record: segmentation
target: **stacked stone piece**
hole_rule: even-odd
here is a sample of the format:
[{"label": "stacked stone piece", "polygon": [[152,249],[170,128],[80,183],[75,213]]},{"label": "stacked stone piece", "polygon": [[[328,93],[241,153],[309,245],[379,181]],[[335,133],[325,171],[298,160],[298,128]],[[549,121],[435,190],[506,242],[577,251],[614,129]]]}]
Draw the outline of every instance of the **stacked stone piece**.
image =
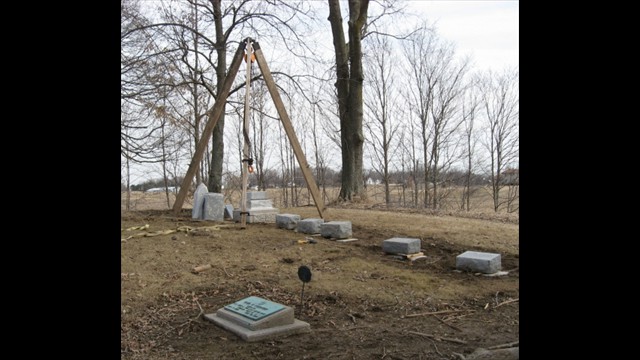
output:
[{"label": "stacked stone piece", "polygon": [[[246,203],[246,210],[248,214],[246,218],[246,223],[276,223],[276,216],[279,211],[278,209],[273,207],[273,202],[269,199],[268,200],[266,191],[253,191],[247,192]],[[239,209],[234,209],[233,216],[234,221],[239,222],[241,221],[241,208]]]}]

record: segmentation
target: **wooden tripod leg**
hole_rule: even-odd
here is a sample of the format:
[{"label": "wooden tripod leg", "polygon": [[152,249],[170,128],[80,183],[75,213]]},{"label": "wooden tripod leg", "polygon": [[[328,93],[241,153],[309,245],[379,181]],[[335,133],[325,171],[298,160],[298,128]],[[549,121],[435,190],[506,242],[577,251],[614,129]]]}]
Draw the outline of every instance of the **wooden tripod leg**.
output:
[{"label": "wooden tripod leg", "polygon": [[241,64],[247,41],[245,38],[241,43],[235,54],[222,88],[218,92],[218,96],[212,109],[207,112],[208,120],[202,135],[197,145],[191,162],[182,182],[173,207],[173,211],[176,216],[182,208],[182,207],[192,181],[207,144],[211,137],[212,132],[218,121],[221,115],[231,88]]}]

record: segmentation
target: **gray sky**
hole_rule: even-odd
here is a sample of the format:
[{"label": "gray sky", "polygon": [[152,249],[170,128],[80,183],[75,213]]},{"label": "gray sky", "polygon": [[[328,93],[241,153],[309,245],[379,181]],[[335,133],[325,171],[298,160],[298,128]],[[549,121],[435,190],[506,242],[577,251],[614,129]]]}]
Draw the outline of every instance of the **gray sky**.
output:
[{"label": "gray sky", "polygon": [[499,71],[508,66],[519,67],[519,1],[511,0],[490,1],[486,0],[449,0],[443,1],[421,0],[409,1],[409,7],[417,12],[422,12],[429,21],[436,26],[438,32],[443,38],[455,43],[457,52],[460,56],[468,54],[473,56],[475,68],[480,69],[490,69]]}]

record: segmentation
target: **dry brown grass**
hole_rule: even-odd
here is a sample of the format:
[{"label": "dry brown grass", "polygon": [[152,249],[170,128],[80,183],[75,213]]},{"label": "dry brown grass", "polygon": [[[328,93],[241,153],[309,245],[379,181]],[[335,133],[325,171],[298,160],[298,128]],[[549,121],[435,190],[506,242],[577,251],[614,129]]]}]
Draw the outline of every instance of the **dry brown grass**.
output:
[{"label": "dry brown grass", "polygon": [[[342,243],[319,238],[317,244],[296,244],[306,236],[293,231],[279,229],[273,224],[250,224],[244,229],[232,222],[195,221],[191,219],[191,199],[187,199],[181,214],[175,215],[168,209],[164,194],[132,193],[132,203],[138,211],[122,211],[121,224],[122,229],[149,224],[149,231],[175,229],[183,225],[195,227],[224,225],[218,230],[188,234],[181,232],[167,235],[133,238],[121,243],[121,339],[123,359],[233,359],[312,358],[365,359],[397,356],[397,358],[451,358],[453,353],[470,353],[473,349],[519,340],[519,301],[498,307],[498,303],[519,298],[519,272],[515,270],[507,276],[490,278],[455,271],[455,256],[467,250],[502,253],[502,269],[511,270],[519,268],[519,228],[517,215],[478,210],[470,213],[451,210],[430,211],[419,209],[382,206],[374,195],[365,201],[329,206],[324,211],[324,220],[347,220],[352,222],[354,242]],[[254,344],[246,343],[224,330],[197,318],[201,307],[207,313],[250,295],[260,296],[292,307],[299,306],[301,283],[296,274],[299,265],[308,265],[314,276],[305,291],[305,313],[298,316],[311,324],[313,333]],[[419,238],[427,258],[413,263],[392,258],[381,252],[382,240],[398,236]],[[269,189],[269,195],[281,212],[298,214],[303,218],[319,217],[314,205],[283,207],[282,190]],[[444,342],[433,343],[407,335],[407,330],[463,339],[466,345]],[[405,318],[407,314],[453,309],[464,312],[450,315]],[[212,264],[212,268],[196,275],[191,271],[196,265]],[[239,193],[225,194],[228,204],[232,202]],[[138,231],[123,231],[123,237]]]}]

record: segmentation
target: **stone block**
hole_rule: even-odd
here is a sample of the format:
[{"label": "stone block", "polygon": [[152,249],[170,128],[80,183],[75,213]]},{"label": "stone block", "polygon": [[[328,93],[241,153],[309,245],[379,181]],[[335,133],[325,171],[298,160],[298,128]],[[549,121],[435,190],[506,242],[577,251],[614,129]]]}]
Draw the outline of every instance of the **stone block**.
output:
[{"label": "stone block", "polygon": [[247,196],[246,197],[247,201],[256,200],[264,200],[268,199],[266,191],[250,191],[246,194]]},{"label": "stone block", "polygon": [[345,239],[351,237],[352,233],[352,225],[350,221],[331,221],[329,222],[325,222],[320,225],[320,232],[322,237],[327,238]]},{"label": "stone block", "polygon": [[296,228],[297,224],[301,219],[301,216],[296,214],[277,214],[276,217],[276,224],[278,228],[289,229],[287,230],[292,230]]},{"label": "stone block", "polygon": [[265,199],[261,200],[247,200],[246,205],[247,209],[256,209],[261,208],[259,209],[266,208],[273,208],[273,204],[272,200],[268,199]]},{"label": "stone block", "polygon": [[459,270],[478,272],[488,274],[492,274],[501,270],[501,254],[470,251],[466,251],[456,257],[456,268]]},{"label": "stone block", "polygon": [[320,224],[324,223],[324,219],[318,218],[309,218],[301,220],[297,223],[297,231],[301,233],[310,234],[315,234],[320,233],[321,229],[320,228]]},{"label": "stone block", "polygon": [[[246,223],[276,223],[276,216],[279,211],[277,208],[264,208],[256,210],[255,209],[247,210],[249,213],[246,218]],[[241,222],[240,209],[234,209],[233,216],[233,220],[236,222]]]},{"label": "stone block", "polygon": [[412,254],[417,253],[421,251],[421,240],[417,238],[405,238],[395,237],[383,241],[382,245],[382,249],[385,253],[400,254]]}]

